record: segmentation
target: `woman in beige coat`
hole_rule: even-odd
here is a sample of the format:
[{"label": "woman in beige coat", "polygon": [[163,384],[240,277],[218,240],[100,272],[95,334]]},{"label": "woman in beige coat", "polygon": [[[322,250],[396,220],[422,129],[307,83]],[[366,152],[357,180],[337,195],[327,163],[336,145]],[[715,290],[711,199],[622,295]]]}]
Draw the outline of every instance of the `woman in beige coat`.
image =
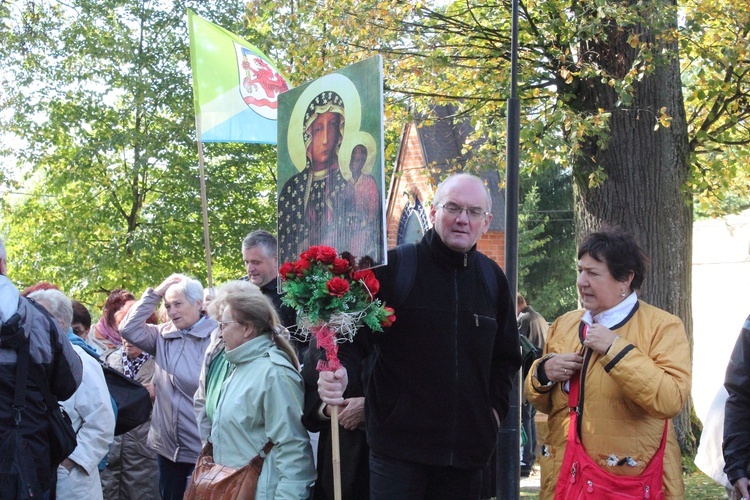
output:
[{"label": "woman in beige coat", "polygon": [[557,480],[569,480],[569,472],[560,470],[565,452],[570,417],[567,392],[571,378],[581,373],[580,434],[586,453],[603,469],[614,475],[635,476],[641,474],[659,448],[666,420],[669,425],[664,462],[663,483],[665,499],[684,498],[680,452],[671,419],[679,413],[689,396],[691,383],[690,347],[683,325],[679,318],[639,300],[636,293],[644,279],[647,259],[631,236],[617,232],[590,233],[578,250],[578,289],[584,309],[570,312],[557,319],[550,329],[544,356],[533,364],[525,381],[525,396],[539,411],[548,415],[548,434],[541,445],[541,499],[553,499]]}]

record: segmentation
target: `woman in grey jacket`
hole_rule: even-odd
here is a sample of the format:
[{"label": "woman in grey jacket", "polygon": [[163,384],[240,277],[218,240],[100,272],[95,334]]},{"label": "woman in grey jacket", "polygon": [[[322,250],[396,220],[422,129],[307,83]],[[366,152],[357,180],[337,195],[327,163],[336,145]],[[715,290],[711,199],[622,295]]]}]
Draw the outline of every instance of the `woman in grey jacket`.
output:
[{"label": "woman in grey jacket", "polygon": [[[153,379],[156,395],[148,441],[149,446],[156,452],[159,471],[159,488],[163,500],[181,500],[189,477],[200,452],[201,444],[193,406],[193,398],[196,390],[205,351],[210,341],[211,332],[218,326],[217,322],[202,313],[203,297],[203,287],[200,282],[180,274],[173,274],[155,289],[149,288],[128,312],[120,325],[120,334],[127,340],[156,359],[156,367]],[[163,297],[169,321],[160,325],[150,325],[145,322],[158,306]]]}]

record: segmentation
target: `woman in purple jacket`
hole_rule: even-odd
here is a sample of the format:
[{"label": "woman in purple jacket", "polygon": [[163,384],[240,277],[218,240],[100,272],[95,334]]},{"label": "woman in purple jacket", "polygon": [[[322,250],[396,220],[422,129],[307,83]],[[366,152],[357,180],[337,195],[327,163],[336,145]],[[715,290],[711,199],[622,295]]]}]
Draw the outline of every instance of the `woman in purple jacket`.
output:
[{"label": "woman in purple jacket", "polygon": [[[156,395],[148,441],[149,446],[156,451],[159,470],[159,488],[163,500],[182,500],[188,479],[191,474],[201,449],[201,445],[196,418],[193,408],[193,397],[197,387],[204,354],[210,340],[210,333],[218,327],[217,322],[203,314],[203,287],[200,282],[180,274],[173,274],[154,289],[149,288],[130,310],[120,325],[120,334],[127,340],[156,359],[156,367],[153,379]],[[158,325],[146,324],[147,320],[158,306],[163,298],[169,321]]]}]

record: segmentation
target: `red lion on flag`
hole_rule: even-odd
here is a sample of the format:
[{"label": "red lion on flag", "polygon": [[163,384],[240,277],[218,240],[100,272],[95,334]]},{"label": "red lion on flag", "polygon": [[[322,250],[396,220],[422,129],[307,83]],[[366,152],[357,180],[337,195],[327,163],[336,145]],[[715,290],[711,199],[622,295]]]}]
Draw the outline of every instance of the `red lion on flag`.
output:
[{"label": "red lion on flag", "polygon": [[252,60],[258,68],[254,68],[250,61],[245,60],[242,64],[242,66],[248,76],[243,79],[243,85],[247,91],[251,93],[256,89],[256,85],[260,87],[265,93],[267,97],[274,98],[279,94],[289,89],[287,82],[265,61],[259,57],[254,57]]}]

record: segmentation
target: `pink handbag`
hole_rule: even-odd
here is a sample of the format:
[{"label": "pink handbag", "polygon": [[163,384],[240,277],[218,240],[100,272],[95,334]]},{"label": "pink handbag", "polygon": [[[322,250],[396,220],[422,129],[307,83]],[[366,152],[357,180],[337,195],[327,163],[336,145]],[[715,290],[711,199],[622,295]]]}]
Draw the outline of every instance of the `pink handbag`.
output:
[{"label": "pink handbag", "polygon": [[614,475],[601,468],[585,451],[578,433],[580,378],[580,371],[578,376],[570,379],[569,391],[570,422],[565,452],[554,496],[555,500],[568,500],[589,499],[594,500],[629,499],[663,499],[663,463],[668,431],[668,421],[666,421],[660,447],[641,475],[637,476],[622,476]]}]

